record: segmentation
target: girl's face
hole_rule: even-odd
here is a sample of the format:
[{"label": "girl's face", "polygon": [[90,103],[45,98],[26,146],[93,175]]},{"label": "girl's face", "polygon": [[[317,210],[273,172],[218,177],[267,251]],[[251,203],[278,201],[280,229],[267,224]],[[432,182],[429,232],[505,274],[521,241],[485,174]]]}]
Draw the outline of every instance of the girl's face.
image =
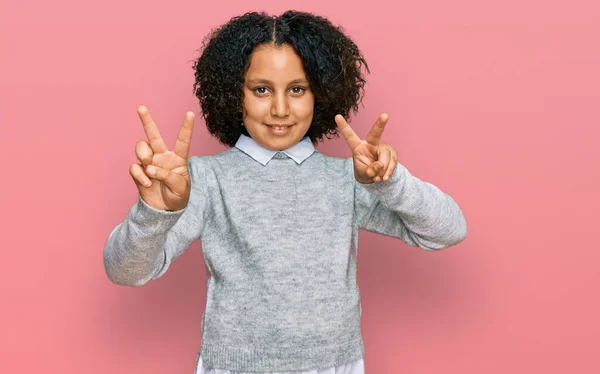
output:
[{"label": "girl's face", "polygon": [[251,55],[249,67],[245,75],[244,94],[243,104],[244,108],[244,124],[248,132],[255,142],[266,148],[273,150],[281,150],[289,148],[299,142],[306,134],[312,122],[314,107],[314,96],[311,90],[300,58],[290,46],[285,44],[278,48],[271,44],[258,47]]}]

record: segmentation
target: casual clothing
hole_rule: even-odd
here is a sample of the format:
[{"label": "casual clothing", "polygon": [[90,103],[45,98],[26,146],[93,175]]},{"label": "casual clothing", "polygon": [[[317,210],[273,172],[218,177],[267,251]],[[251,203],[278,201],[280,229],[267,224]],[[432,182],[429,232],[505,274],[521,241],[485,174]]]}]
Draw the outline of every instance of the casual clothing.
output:
[{"label": "casual clothing", "polygon": [[[335,366],[307,371],[303,371],[273,372],[268,374],[364,374],[364,359],[360,358],[348,363],[342,364]],[[245,136],[241,136],[238,140],[235,146],[265,166],[277,152],[263,147],[256,143],[251,137]],[[315,149],[309,137],[305,137],[291,148],[281,151],[291,158],[298,164],[299,164],[311,155]],[[253,374],[249,372],[232,371],[223,369],[214,369],[207,366],[199,354],[197,361],[196,374]]]},{"label": "casual clothing", "polygon": [[389,181],[362,185],[354,179],[353,159],[331,157],[313,149],[305,159],[300,148],[266,154],[266,161],[255,153],[256,159],[245,152],[243,144],[252,139],[241,135],[239,145],[214,156],[192,156],[187,163],[192,183],[190,199],[186,208],[175,212],[157,210],[146,204],[140,197],[123,222],[111,232],[104,250],[106,273],[117,284],[140,286],[163,275],[174,260],[183,253],[195,239],[200,238],[209,275],[206,309],[201,319],[202,339],[199,358],[208,368],[255,372],[308,371],[318,368],[335,368],[364,358],[364,349],[360,326],[360,297],[356,279],[358,231],[363,229],[400,239],[409,245],[429,250],[437,250],[457,244],[465,238],[467,226],[464,216],[457,203],[438,188],[411,175],[399,162]]}]

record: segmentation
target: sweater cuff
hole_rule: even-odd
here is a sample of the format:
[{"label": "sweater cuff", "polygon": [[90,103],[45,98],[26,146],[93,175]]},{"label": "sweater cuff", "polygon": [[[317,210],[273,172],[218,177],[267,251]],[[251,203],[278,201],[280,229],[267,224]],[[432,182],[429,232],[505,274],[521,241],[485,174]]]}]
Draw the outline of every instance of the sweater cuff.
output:
[{"label": "sweater cuff", "polygon": [[357,181],[355,182],[361,186],[369,192],[376,196],[380,198],[387,196],[389,196],[391,191],[398,191],[404,181],[405,172],[405,168],[401,163],[397,162],[396,166],[389,180],[387,181],[382,180],[378,182],[368,183],[370,184],[364,184]]},{"label": "sweater cuff", "polygon": [[144,223],[148,226],[154,226],[169,230],[178,220],[185,211],[187,206],[177,211],[169,211],[157,209],[147,204],[138,192],[138,200],[131,213],[134,220],[139,223]]}]

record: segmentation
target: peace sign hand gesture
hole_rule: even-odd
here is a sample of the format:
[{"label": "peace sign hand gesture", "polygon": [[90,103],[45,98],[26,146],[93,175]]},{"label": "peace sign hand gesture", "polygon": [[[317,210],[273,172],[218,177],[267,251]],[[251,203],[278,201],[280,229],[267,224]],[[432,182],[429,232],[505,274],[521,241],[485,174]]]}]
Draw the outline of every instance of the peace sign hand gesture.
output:
[{"label": "peace sign hand gesture", "polygon": [[352,151],[352,155],[354,164],[354,174],[357,181],[363,184],[368,184],[381,181],[381,180],[388,181],[392,174],[396,166],[398,157],[396,150],[388,144],[380,141],[381,136],[389,117],[385,112],[377,120],[365,139],[361,140],[345,120],[343,116],[339,114],[335,116],[335,121]]},{"label": "peace sign hand gesture", "polygon": [[149,205],[160,210],[174,211],[182,209],[187,205],[190,196],[191,184],[187,163],[195,115],[191,112],[187,112],[173,151],[169,151],[166,144],[161,136],[156,124],[152,119],[146,106],[137,107],[137,112],[142,122],[148,141],[142,140],[137,142],[135,152],[140,163],[132,164],[129,170],[143,200]]}]

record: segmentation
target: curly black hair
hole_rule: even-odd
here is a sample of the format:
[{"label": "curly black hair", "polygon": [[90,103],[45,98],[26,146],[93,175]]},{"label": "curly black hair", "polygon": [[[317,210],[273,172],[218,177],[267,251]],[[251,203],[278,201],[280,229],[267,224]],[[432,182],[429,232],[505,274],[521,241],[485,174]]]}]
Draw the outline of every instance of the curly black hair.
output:
[{"label": "curly black hair", "polygon": [[259,46],[273,43],[277,46],[284,44],[291,46],[300,57],[315,99],[312,123],[307,133],[314,145],[324,137],[339,136],[334,118],[338,113],[348,120],[350,108],[356,113],[364,95],[365,80],[361,71],[361,65],[370,73],[367,63],[357,46],[343,31],[341,27],[334,26],[328,19],[311,13],[289,10],[279,16],[270,16],[263,12],[251,12],[232,18],[228,22],[213,30],[204,38],[200,56],[194,63],[195,78],[194,89],[195,96],[199,99],[203,117],[209,132],[223,144],[233,147],[241,134],[249,135],[245,126],[241,126],[242,116],[244,77],[249,66],[251,53]]}]

